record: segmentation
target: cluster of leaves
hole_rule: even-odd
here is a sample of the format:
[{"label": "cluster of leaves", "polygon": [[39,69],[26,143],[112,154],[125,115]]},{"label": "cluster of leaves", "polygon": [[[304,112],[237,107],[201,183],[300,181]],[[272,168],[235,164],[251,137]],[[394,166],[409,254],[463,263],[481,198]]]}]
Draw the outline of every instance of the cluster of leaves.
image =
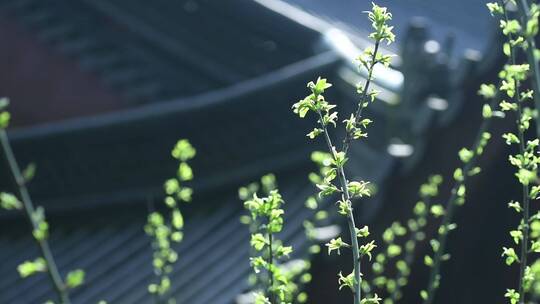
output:
[{"label": "cluster of leaves", "polygon": [[[187,162],[196,156],[196,150],[187,139],[181,139],[177,143],[171,153],[174,158],[179,161],[179,164],[176,177],[167,180],[164,185],[166,195],[164,203],[169,212],[166,216],[157,211],[152,212],[148,216],[147,223],[144,228],[145,232],[152,238],[153,256],[153,266],[157,281],[150,284],[148,287],[150,293],[155,295],[156,301],[160,301],[170,289],[171,283],[169,276],[173,269],[173,264],[178,260],[178,253],[172,248],[172,244],[181,242],[183,238],[183,233],[184,219],[179,207],[179,203],[186,203],[191,201],[193,191],[191,188],[184,186],[184,183],[193,180],[193,170]],[[168,299],[168,303],[173,303],[174,299]]]},{"label": "cluster of leaves", "polygon": [[371,257],[371,253],[375,246],[373,241],[364,244],[359,247],[358,238],[366,238],[369,234],[367,226],[360,229],[356,227],[353,211],[352,199],[371,196],[367,181],[348,181],[344,169],[350,142],[355,139],[367,138],[367,128],[372,121],[362,117],[363,110],[376,99],[377,93],[369,87],[373,77],[374,67],[378,64],[389,65],[391,57],[379,53],[379,46],[381,42],[391,43],[395,38],[391,27],[387,22],[393,18],[386,8],[373,4],[371,12],[366,12],[374,30],[370,35],[374,42],[374,48],[368,47],[358,59],[360,68],[366,68],[368,77],[364,83],[358,85],[357,91],[360,97],[356,111],[343,121],[346,133],[341,150],[334,146],[328,130],[329,126],[337,127],[338,113],[334,110],[336,106],[328,102],[324,96],[325,91],[332,86],[326,79],[318,78],[316,82],[307,83],[311,94],[293,105],[293,110],[300,118],[304,118],[309,112],[313,112],[318,119],[318,126],[306,135],[312,139],[323,136],[327,145],[328,151],[332,157],[323,173],[321,182],[317,184],[320,198],[336,194],[341,196],[337,203],[339,209],[338,213],[346,217],[349,229],[350,239],[350,245],[340,237],[331,240],[327,245],[329,253],[335,251],[339,254],[342,248],[351,248],[353,253],[353,272],[345,276],[340,272],[338,279],[341,288],[348,287],[353,291],[354,303],[379,303],[380,299],[376,295],[371,298],[362,298],[360,286],[361,280],[360,261],[363,256]]},{"label": "cluster of leaves", "polygon": [[[283,217],[284,211],[282,208],[284,201],[280,193],[275,187],[275,177],[272,175],[268,175],[262,178],[262,183],[268,195],[261,197],[257,195],[256,190],[252,184],[251,189],[247,188],[240,189],[240,197],[247,199],[243,204],[250,214],[250,220],[252,231],[250,242],[252,250],[251,265],[257,278],[260,289],[254,293],[255,304],[280,303],[292,303],[294,300],[294,294],[298,294],[298,286],[292,281],[298,274],[304,271],[303,267],[297,268],[292,268],[286,267],[280,262],[289,257],[293,250],[291,246],[285,246],[276,236],[283,228]],[[248,192],[252,195],[246,198]]]},{"label": "cluster of leaves", "polygon": [[[64,304],[70,303],[69,291],[83,284],[85,276],[85,272],[80,269],[69,271],[64,279],[60,276],[53,256],[49,248],[48,240],[49,234],[49,225],[46,219],[44,208],[40,206],[34,207],[26,186],[33,176],[35,172],[35,167],[31,165],[21,172],[15,158],[5,130],[9,126],[10,114],[6,109],[10,101],[6,98],[0,98],[0,139],[4,157],[10,169],[13,179],[17,186],[19,197],[11,193],[4,192],[0,192],[0,208],[8,210],[23,210],[28,219],[32,228],[32,235],[38,246],[42,255],[34,259],[25,261],[17,267],[20,277],[25,278],[40,273],[48,272],[54,287],[58,295],[59,301]],[[47,303],[54,303],[52,300]]]},{"label": "cluster of leaves", "polygon": [[[394,222],[384,231],[382,236],[383,242],[381,252],[375,256],[375,261],[372,265],[372,271],[376,275],[370,282],[364,281],[362,287],[366,293],[371,293],[375,288],[388,295],[383,304],[391,304],[395,303],[402,298],[402,288],[408,284],[408,279],[410,275],[412,265],[416,257],[415,252],[418,242],[424,241],[426,237],[425,228],[428,221],[428,217],[430,213],[436,218],[442,216],[441,211],[442,206],[438,204],[433,204],[432,201],[439,193],[439,187],[443,180],[441,175],[434,175],[429,177],[427,182],[421,185],[419,192],[420,200],[415,205],[413,209],[413,217],[407,220],[406,225],[404,225],[399,222]],[[427,255],[424,260],[426,264],[432,262]],[[437,246],[436,240],[431,240],[432,248]]]},{"label": "cluster of leaves", "polygon": [[[537,197],[533,188],[529,190],[529,185],[537,181],[536,174],[538,160],[537,155],[538,139],[526,141],[524,135],[536,115],[535,111],[523,104],[533,99],[533,91],[520,92],[520,84],[528,78],[530,64],[516,64],[516,49],[531,52],[531,39],[538,33],[538,8],[534,3],[531,7],[528,16],[522,22],[508,18],[507,5],[517,5],[515,0],[488,3],[487,5],[492,15],[501,17],[500,27],[508,40],[503,47],[504,54],[509,57],[508,63],[499,74],[500,82],[497,86],[492,84],[484,84],[480,87],[479,94],[485,98],[491,100],[490,104],[485,104],[482,110],[484,121],[480,128],[473,149],[460,149],[459,156],[464,165],[453,173],[455,183],[448,203],[445,209],[441,206],[430,209],[434,215],[438,214],[443,216],[438,238],[431,241],[434,257],[426,256],[424,260],[427,266],[432,267],[428,289],[420,292],[425,304],[429,304],[433,302],[435,292],[440,282],[440,263],[450,257],[445,251],[446,235],[457,226],[452,222],[455,206],[462,205],[465,201],[467,177],[478,174],[481,168],[474,166],[477,159],[482,153],[491,136],[487,131],[490,119],[494,117],[504,117],[509,113],[515,113],[517,117],[516,122],[518,133],[516,134],[510,132],[502,135],[508,145],[519,145],[519,154],[509,156],[510,163],[517,167],[516,176],[523,187],[523,205],[515,201],[509,202],[509,207],[523,215],[523,219],[517,229],[509,232],[516,245],[521,244],[521,257],[517,254],[514,248],[503,248],[503,256],[509,265],[515,262],[521,263],[519,292],[514,289],[508,289],[505,295],[511,303],[523,303],[525,294],[529,289],[535,276],[524,260],[532,249],[537,246],[534,240],[528,248],[528,241],[531,223],[535,221],[534,216],[529,218],[529,200]],[[500,110],[494,110],[498,101]]]},{"label": "cluster of leaves", "polygon": [[[275,258],[275,266],[280,269],[277,271],[286,279],[281,283],[286,285],[283,287],[284,302],[289,303],[305,303],[308,298],[307,293],[302,290],[302,286],[311,281],[311,275],[309,272],[311,265],[308,260],[300,259],[291,260],[285,263],[277,263]],[[276,177],[272,174],[268,174],[261,177],[260,182],[253,182],[246,186],[239,188],[238,192],[240,200],[247,201],[258,195],[266,196],[270,196],[271,192],[277,189]],[[249,276],[249,282],[253,290],[268,290],[269,275],[269,271],[258,271]],[[244,224],[248,225],[252,236],[260,232],[261,225],[264,225],[264,218],[260,217],[254,218],[250,212],[250,215],[243,215],[240,220]],[[250,256],[255,257],[261,255],[260,251],[252,246]],[[261,300],[267,296],[261,296],[260,292],[255,293]],[[280,242],[273,238],[273,243]],[[263,255],[267,254],[263,252]]]},{"label": "cluster of leaves", "polygon": [[524,303],[534,280],[534,276],[528,261],[528,256],[532,253],[540,253],[539,231],[540,221],[540,214],[530,216],[530,201],[540,198],[540,186],[537,185],[538,181],[537,172],[540,161],[538,147],[540,143],[539,138],[527,139],[527,132],[530,128],[531,122],[536,116],[536,112],[530,105],[534,97],[533,91],[522,89],[523,83],[529,79],[531,66],[536,66],[537,62],[533,58],[532,62],[520,63],[516,62],[520,52],[528,52],[532,49],[531,40],[538,34],[538,18],[540,14],[539,6],[532,4],[527,18],[517,19],[510,19],[507,10],[507,5],[517,5],[515,0],[510,1],[489,3],[488,8],[492,14],[500,19],[500,29],[507,39],[503,49],[504,53],[509,59],[509,64],[505,65],[499,74],[502,83],[498,88],[505,98],[500,104],[501,110],[510,114],[515,118],[517,133],[509,132],[504,134],[503,137],[508,145],[517,147],[518,153],[509,155],[509,163],[517,169],[515,175],[522,188],[522,195],[521,202],[511,201],[508,206],[517,213],[521,219],[518,227],[510,232],[510,236],[515,246],[520,248],[518,255],[514,247],[503,247],[502,255],[507,265],[518,263],[520,267],[518,290],[513,288],[507,289],[505,295],[511,304]]},{"label": "cluster of leaves", "polygon": [[[316,227],[322,225],[329,220],[329,213],[325,209],[320,210],[320,206],[323,201],[323,198],[317,195],[309,195],[305,202],[305,206],[306,208],[315,212],[312,218],[304,221],[304,226],[307,239],[312,241],[309,250],[309,254],[316,254],[321,251],[321,247],[318,242],[322,241],[318,235]],[[324,176],[326,176],[328,170],[331,170],[330,166],[332,162],[332,156],[330,153],[319,151],[315,151],[311,153],[311,160],[318,167],[318,172],[310,172],[308,176],[309,180],[315,187],[323,182]],[[325,233],[325,239],[329,236],[333,238],[333,234]]]}]

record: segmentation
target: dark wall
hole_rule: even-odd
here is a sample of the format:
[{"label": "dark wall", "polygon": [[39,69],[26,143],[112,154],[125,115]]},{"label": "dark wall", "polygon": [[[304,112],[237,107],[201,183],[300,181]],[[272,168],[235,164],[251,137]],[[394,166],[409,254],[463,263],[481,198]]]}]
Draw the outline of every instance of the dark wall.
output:
[{"label": "dark wall", "polygon": [[119,97],[109,91],[94,75],[81,71],[78,65],[69,58],[49,48],[44,44],[40,42],[39,38],[21,25],[2,15],[0,19],[0,40],[5,42],[0,48],[0,96],[10,97],[12,103],[10,107],[12,114],[12,126],[22,126],[38,124],[50,121],[55,121],[80,116],[86,116],[109,111],[119,108],[122,103]]}]

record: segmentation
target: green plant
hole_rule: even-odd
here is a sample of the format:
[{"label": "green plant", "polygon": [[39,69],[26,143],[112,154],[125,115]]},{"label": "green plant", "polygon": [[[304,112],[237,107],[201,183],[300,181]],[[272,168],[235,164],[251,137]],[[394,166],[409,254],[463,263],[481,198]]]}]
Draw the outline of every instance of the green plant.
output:
[{"label": "green plant", "polygon": [[[284,223],[283,218],[284,211],[281,207],[284,202],[278,190],[274,188],[275,179],[271,174],[262,179],[268,195],[264,197],[259,197],[252,187],[251,197],[244,202],[244,207],[250,212],[252,232],[250,242],[252,249],[251,265],[258,279],[259,286],[261,289],[254,294],[256,304],[279,303],[292,303],[292,294],[294,291],[295,285],[291,283],[292,273],[287,271],[281,266],[279,262],[290,255],[293,250],[291,246],[284,246],[281,241],[277,239],[276,234],[282,231]],[[264,180],[272,179],[272,185]],[[264,277],[261,270],[265,270]],[[241,188],[240,192],[244,192]]]},{"label": "green plant", "polygon": [[438,175],[431,175],[426,183],[422,184],[419,191],[420,199],[414,206],[413,211],[413,216],[403,225],[399,222],[394,222],[382,234],[383,243],[379,251],[382,251],[375,256],[375,261],[372,265],[372,270],[375,276],[370,282],[364,280],[365,284],[362,287],[367,294],[376,288],[381,290],[389,296],[384,300],[384,304],[393,304],[402,298],[402,288],[408,284],[408,279],[410,275],[412,265],[416,257],[416,251],[417,243],[425,240],[426,235],[425,230],[430,212],[435,217],[441,217],[441,206],[437,204],[433,204],[432,200],[439,194],[439,187],[442,182],[442,176]]},{"label": "green plant", "polygon": [[[296,259],[283,263],[275,263],[275,267],[279,268],[278,272],[285,278],[284,282],[285,286],[284,298],[283,301],[287,303],[305,303],[308,298],[307,294],[301,288],[312,279],[309,270],[311,265],[309,261],[305,259]],[[260,182],[253,182],[246,186],[239,188],[238,192],[240,200],[244,201],[249,201],[256,195],[269,196],[273,190],[277,190],[277,184],[275,174],[268,174],[261,177]],[[253,290],[259,291],[264,290],[268,290],[269,272],[265,272],[261,271],[255,272],[249,278],[249,283]],[[264,225],[264,220],[260,217],[254,218],[252,213],[241,216],[240,221],[244,224],[248,225],[252,236],[260,231],[262,225]],[[251,245],[250,257],[255,258],[261,254]]]},{"label": "green plant", "polygon": [[196,156],[196,151],[187,139],[181,139],[177,143],[171,153],[173,157],[179,161],[179,165],[177,171],[177,176],[169,179],[165,182],[164,187],[166,195],[164,202],[169,211],[169,215],[164,215],[157,211],[152,212],[148,216],[147,223],[144,228],[145,232],[152,238],[153,258],[152,263],[157,280],[148,286],[149,292],[154,295],[156,304],[166,301],[168,303],[174,303],[174,299],[167,298],[167,293],[170,289],[171,283],[169,275],[172,272],[174,263],[178,260],[178,253],[172,248],[172,244],[181,242],[183,238],[183,233],[184,219],[178,204],[184,202],[191,202],[193,190],[189,187],[185,187],[184,183],[193,179],[193,173],[192,169],[187,162]]},{"label": "green plant", "polygon": [[[327,196],[338,193],[342,196],[338,203],[339,213],[347,218],[349,232],[350,244],[343,241],[341,237],[331,240],[327,245],[329,253],[335,251],[339,254],[342,247],[351,248],[353,253],[353,273],[344,276],[340,271],[339,280],[340,288],[349,287],[353,291],[354,303],[378,303],[380,299],[376,296],[369,298],[363,299],[360,286],[361,282],[361,257],[366,256],[371,257],[371,251],[376,247],[373,241],[360,246],[357,239],[366,237],[369,233],[367,227],[360,229],[356,227],[352,203],[352,199],[370,196],[368,182],[362,181],[349,181],[344,170],[351,141],[367,137],[366,129],[372,121],[362,116],[363,109],[376,99],[377,92],[370,89],[374,68],[378,64],[389,65],[391,56],[379,53],[380,42],[392,43],[395,38],[391,27],[386,23],[393,17],[385,8],[373,4],[371,11],[367,12],[374,30],[369,37],[374,40],[374,48],[367,48],[358,59],[360,67],[367,69],[367,78],[364,84],[360,84],[357,89],[360,97],[356,111],[350,114],[350,118],[344,120],[346,133],[341,150],[334,146],[328,130],[330,125],[336,127],[338,118],[337,112],[333,110],[336,106],[326,101],[323,94],[332,85],[322,78],[318,78],[316,82],[308,82],[308,87],[311,91],[310,95],[293,105],[293,110],[300,118],[304,118],[309,112],[313,112],[317,117],[319,126],[306,135],[312,139],[321,135],[324,137],[328,150],[332,157],[332,161],[321,183],[317,185],[320,190],[319,196]],[[333,182],[337,177],[338,185]]]},{"label": "green plant", "polygon": [[[533,66],[533,79],[537,81],[537,63],[531,52],[536,51],[533,40],[538,32],[538,17],[540,13],[538,6],[533,4],[528,12],[527,2],[520,1],[521,20],[511,19],[507,10],[507,4],[517,5],[516,1],[510,0],[491,3],[487,4],[491,14],[500,17],[500,27],[507,40],[504,46],[504,53],[509,59],[510,63],[505,65],[499,76],[502,82],[499,90],[504,93],[506,98],[503,110],[510,115],[515,114],[517,134],[511,132],[505,133],[503,137],[508,145],[518,146],[518,153],[514,155],[509,155],[509,161],[516,169],[515,175],[521,186],[522,194],[521,203],[513,200],[508,206],[520,215],[521,219],[517,229],[510,231],[510,235],[516,246],[520,246],[519,253],[512,247],[503,247],[503,256],[507,265],[518,263],[520,267],[518,289],[508,289],[505,295],[511,303],[525,303],[527,294],[530,290],[531,284],[534,279],[529,264],[529,255],[534,252],[540,252],[540,242],[536,228],[530,228],[540,225],[540,214],[530,216],[530,200],[539,199],[540,187],[534,184],[538,181],[537,172],[540,161],[538,147],[540,143],[539,139],[527,140],[527,131],[536,113],[527,105],[533,98],[533,90],[525,90],[521,87],[528,79],[531,67]],[[529,63],[518,64],[519,52],[524,52],[528,55]]]},{"label": "green plant", "polygon": [[85,272],[80,269],[75,270],[68,273],[65,279],[62,278],[59,272],[48,242],[49,230],[49,223],[46,221],[44,208],[40,206],[34,207],[30,194],[27,188],[27,184],[33,176],[35,169],[32,165],[23,171],[21,171],[14,154],[5,129],[8,127],[10,119],[10,113],[5,110],[9,103],[8,99],[2,98],[0,101],[0,142],[5,162],[9,170],[14,183],[16,186],[16,195],[4,192],[0,193],[0,207],[10,210],[23,210],[32,230],[32,235],[40,250],[41,256],[33,260],[24,262],[17,267],[19,273],[22,279],[41,272],[47,272],[61,304],[69,304],[70,300],[69,291],[79,286],[84,283]]},{"label": "green plant", "polygon": [[[529,4],[528,0],[521,0],[513,2],[515,6],[517,4],[520,27],[525,30],[521,32],[520,36],[527,42],[523,45],[523,49],[526,53],[527,59],[531,72],[532,87],[534,91],[534,100],[536,109],[540,109],[540,69],[538,59],[539,54],[536,46],[535,37],[538,32],[538,19],[540,16],[540,11],[538,5],[534,3]],[[537,124],[536,131],[538,137],[540,137],[540,124]],[[504,5],[507,3],[501,3]]]},{"label": "green plant", "polygon": [[485,103],[482,109],[482,116],[483,120],[476,134],[474,142],[471,148],[463,148],[458,152],[458,156],[461,162],[461,166],[455,169],[453,176],[454,181],[450,195],[445,205],[432,205],[430,211],[437,217],[442,217],[442,221],[437,232],[437,237],[430,241],[431,247],[433,251],[433,256],[427,255],[423,258],[426,266],[430,267],[430,274],[427,289],[421,291],[420,294],[424,304],[429,304],[433,303],[436,291],[440,283],[441,277],[440,273],[442,262],[447,260],[451,257],[446,251],[447,238],[449,233],[458,227],[453,221],[457,207],[461,206],[466,202],[467,182],[470,177],[475,176],[481,172],[481,168],[477,164],[478,160],[483,153],[492,135],[488,131],[494,117],[505,116],[502,112],[493,110],[499,100],[499,93],[496,86],[491,84],[482,84],[479,90],[478,94],[490,103]]}]

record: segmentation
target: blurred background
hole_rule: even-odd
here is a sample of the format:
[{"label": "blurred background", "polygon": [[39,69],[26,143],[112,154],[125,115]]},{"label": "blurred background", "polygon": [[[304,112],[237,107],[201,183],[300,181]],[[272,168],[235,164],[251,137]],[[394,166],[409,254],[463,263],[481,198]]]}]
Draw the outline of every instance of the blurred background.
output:
[{"label": "blurred background", "polygon": [[[147,288],[152,276],[150,240],[142,231],[149,210],[161,207],[163,182],[177,171],[169,152],[179,138],[188,138],[198,151],[194,162],[194,202],[183,207],[186,219],[185,240],[177,247],[180,256],[172,277],[172,294],[180,304],[242,303],[240,295],[249,291],[249,229],[238,220],[245,212],[236,190],[266,173],[274,172],[286,203],[286,227],[280,237],[295,248],[294,258],[310,257],[313,279],[305,288],[309,295],[308,303],[343,303],[349,300],[349,291],[337,292],[337,268],[348,272],[350,255],[328,256],[325,251],[309,256],[307,250],[313,241],[305,238],[303,223],[316,215],[303,204],[316,190],[306,176],[316,168],[310,161],[311,150],[324,149],[322,141],[315,145],[304,135],[311,130],[314,121],[297,119],[291,110],[292,104],[307,95],[306,83],[322,75],[335,85],[327,95],[343,114],[352,111],[358,99],[354,86],[366,76],[353,61],[369,43],[370,24],[364,12],[372,7],[369,0],[154,0],[0,0],[0,95],[11,98],[12,124],[8,133],[21,167],[33,162],[38,170],[29,187],[35,203],[45,208],[51,225],[50,244],[62,273],[75,267],[87,270],[86,284],[73,292],[73,303],[95,303],[103,298],[111,303],[151,303]],[[445,203],[451,186],[451,174],[458,164],[457,150],[472,143],[481,118],[482,101],[476,94],[481,83],[495,80],[503,60],[497,23],[480,0],[379,0],[376,4],[388,7],[393,15],[397,43],[383,47],[382,52],[396,55],[390,68],[376,70],[375,88],[382,93],[365,115],[374,121],[368,139],[352,145],[349,176],[369,180],[378,186],[374,198],[356,203],[359,225],[369,225],[373,236],[379,236],[392,221],[408,219],[418,198],[418,188],[431,173],[445,176],[439,203]],[[450,235],[449,251],[453,258],[443,265],[443,278],[435,303],[502,303],[505,288],[513,288],[518,274],[504,265],[500,249],[509,243],[508,232],[518,221],[505,205],[519,194],[500,134],[513,126],[511,121],[495,123],[493,140],[480,162],[483,173],[470,181],[467,203],[457,213],[458,230]],[[3,211],[0,215],[0,303],[41,303],[54,296],[45,274],[21,280],[15,267],[38,253],[21,213]],[[419,291],[427,285],[428,269],[420,258],[413,266],[413,272],[402,303],[419,303]],[[332,201],[320,205],[329,216],[317,218],[318,241],[326,243],[328,228],[340,223]],[[0,190],[13,189],[6,166],[0,168]],[[435,235],[438,222],[430,222],[427,237]],[[427,243],[418,248],[419,258],[430,251]]]}]

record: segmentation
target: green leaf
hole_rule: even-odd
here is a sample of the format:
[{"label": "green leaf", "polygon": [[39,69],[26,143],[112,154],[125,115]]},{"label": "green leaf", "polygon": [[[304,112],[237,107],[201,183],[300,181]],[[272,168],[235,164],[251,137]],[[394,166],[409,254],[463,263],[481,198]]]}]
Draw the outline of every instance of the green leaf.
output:
[{"label": "green leaf", "polygon": [[312,87],[313,93],[318,94],[316,95],[323,94],[324,92],[324,91],[332,86],[333,85],[329,83],[328,84],[327,79],[319,77],[317,80],[315,85],[313,86]]},{"label": "green leaf", "polygon": [[11,116],[9,112],[5,111],[1,112],[0,113],[0,129],[4,129],[8,127],[10,120]]},{"label": "green leaf", "polygon": [[196,154],[196,150],[187,139],[182,139],[177,142],[177,143],[171,153],[173,157],[183,162],[184,162],[193,158]]},{"label": "green leaf", "polygon": [[497,15],[501,15],[505,12],[504,11],[503,7],[499,5],[500,4],[496,2],[492,2],[486,4],[491,15],[493,16]]},{"label": "green leaf", "polygon": [[178,172],[178,176],[181,181],[188,181],[193,179],[193,173],[192,169],[187,163],[183,162],[182,161],[179,165]]},{"label": "green leaf", "polygon": [[356,232],[356,236],[360,238],[364,238],[370,235],[368,226],[364,226],[364,227],[360,229],[356,228],[355,227]]},{"label": "green leaf", "polygon": [[504,35],[515,34],[517,34],[521,29],[521,27],[518,21],[516,20],[511,20],[505,21],[507,20],[501,20],[500,23],[500,27],[502,28],[503,32]]},{"label": "green leaf", "polygon": [[310,139],[314,139],[315,138],[319,135],[323,133],[323,129],[319,128],[314,128],[313,131],[309,132],[306,136],[310,138]]},{"label": "green leaf", "polygon": [[181,200],[185,202],[190,202],[192,199],[193,189],[187,187],[183,187],[177,193],[177,197]]},{"label": "green leaf", "polygon": [[369,182],[359,181],[361,182],[353,181],[348,183],[348,190],[350,193],[351,197],[369,197],[371,194],[369,188],[367,188]]},{"label": "green leaf", "polygon": [[503,139],[505,139],[507,145],[516,144],[520,142],[518,138],[515,134],[511,133],[506,133],[502,135]]},{"label": "green leaf", "polygon": [[501,107],[501,111],[516,111],[518,107],[517,108],[517,104],[511,103],[508,102],[503,100],[503,101],[500,102],[499,106]]},{"label": "green leaf", "polygon": [[31,163],[23,170],[22,174],[25,181],[28,182],[32,180],[35,175],[36,170],[36,166],[35,163]]},{"label": "green leaf", "polygon": [[481,84],[480,88],[478,92],[479,95],[485,97],[483,98],[489,99],[495,97],[497,92],[495,85],[491,84]]},{"label": "green leaf", "polygon": [[332,252],[332,251],[336,251],[339,256],[341,248],[346,247],[350,247],[350,245],[344,242],[341,238],[342,237],[339,237],[335,239],[331,239],[330,242],[325,244],[328,248],[328,252],[329,256]]},{"label": "green leaf", "polygon": [[503,247],[503,251],[502,256],[505,257],[505,263],[509,266],[513,264],[515,262],[519,262],[519,259],[514,249],[515,248],[509,248]]},{"label": "green leaf", "polygon": [[17,269],[19,273],[22,278],[25,278],[34,274],[38,272],[45,272],[47,269],[46,263],[45,259],[44,259],[40,257],[32,261],[26,261],[21,264],[17,267]]},{"label": "green leaf", "polygon": [[318,203],[316,198],[311,196],[306,200],[305,205],[308,209],[316,210],[318,207]]},{"label": "green leaf", "polygon": [[492,110],[489,104],[484,104],[482,111],[482,114],[483,118],[491,118],[493,114]]},{"label": "green leaf", "polygon": [[394,244],[390,244],[387,249],[387,253],[390,258],[396,257],[397,256],[401,254],[402,250],[401,246]]},{"label": "green leaf", "polygon": [[424,258],[424,264],[429,267],[433,266],[433,260],[431,256],[427,255],[425,255]]},{"label": "green leaf", "polygon": [[521,184],[525,185],[529,185],[530,183],[535,181],[537,178],[537,176],[536,171],[533,171],[525,169],[519,169],[519,170],[516,174],[517,177]]},{"label": "green leaf", "polygon": [[22,209],[22,204],[18,199],[17,197],[12,194],[3,192],[0,192],[0,207],[4,209],[10,210],[15,209]]},{"label": "green leaf", "polygon": [[80,269],[76,269],[78,270],[71,271],[67,274],[66,279],[66,285],[67,287],[72,289],[77,287],[83,284],[84,282],[85,276],[85,272]]},{"label": "green leaf", "polygon": [[34,211],[31,216],[34,223],[34,228],[33,232],[32,232],[35,239],[39,241],[44,240],[48,237],[48,230],[49,226],[45,219],[44,207],[38,206]]},{"label": "green leaf", "polygon": [[458,154],[460,159],[463,163],[468,163],[474,156],[474,152],[465,148],[462,148],[459,152]]},{"label": "green leaf", "polygon": [[334,158],[333,163],[336,167],[340,168],[341,167],[345,164],[348,159],[346,158],[346,154],[343,152],[338,152],[334,150]]},{"label": "green leaf", "polygon": [[507,290],[504,296],[506,297],[504,298],[508,298],[511,304],[516,304],[519,302],[520,296],[518,292],[516,290],[512,289],[507,289]]},{"label": "green leaf", "polygon": [[436,218],[443,216],[445,214],[445,210],[443,206],[438,204],[436,204],[431,206],[430,211]]},{"label": "green leaf", "polygon": [[251,240],[250,242],[251,246],[257,250],[257,251],[261,251],[267,244],[268,242],[266,238],[260,233],[256,233],[251,236]]},{"label": "green leaf", "polygon": [[354,273],[351,273],[346,276],[343,276],[341,270],[338,275],[338,279],[339,289],[340,290],[345,287],[347,287],[353,290],[356,280],[355,281]]},{"label": "green leaf", "polygon": [[174,178],[170,178],[172,179],[168,179],[165,183],[164,188],[167,195],[172,195],[176,193],[180,188],[180,184],[178,180]]},{"label": "green leaf", "polygon": [[536,253],[540,253],[540,242],[538,241],[532,241],[531,244],[531,249],[530,249],[531,251]]},{"label": "green leaf", "polygon": [[518,213],[522,211],[522,208],[519,202],[513,201],[512,201],[508,203],[508,207],[514,209],[517,213],[518,211]]},{"label": "green leaf", "polygon": [[523,238],[523,236],[522,231],[518,230],[513,230],[509,232],[511,237],[512,237],[515,243],[515,244],[519,244],[519,243]]},{"label": "green leaf", "polygon": [[293,250],[292,246],[283,246],[279,245],[275,250],[275,254],[278,258],[283,256],[287,256],[288,257],[293,251]]},{"label": "green leaf", "polygon": [[254,304],[272,304],[268,298],[266,297],[265,297],[264,293],[260,292],[256,292],[255,294],[254,292]]},{"label": "green leaf", "polygon": [[183,228],[184,225],[184,221],[183,217],[181,213],[178,209],[174,209],[172,213],[172,222],[173,226],[177,229],[179,229]]},{"label": "green leaf", "polygon": [[320,189],[319,196],[321,197],[328,196],[332,194],[340,191],[337,187],[332,184],[328,183],[325,183],[321,184],[317,184],[316,187]]},{"label": "green leaf", "polygon": [[371,297],[365,298],[361,300],[360,304],[380,304],[382,300],[382,298],[380,298],[376,293]]},{"label": "green leaf", "polygon": [[359,248],[360,256],[362,256],[367,255],[370,261],[372,257],[371,253],[376,246],[374,241],[372,241],[370,242],[360,246]]},{"label": "green leaf", "polygon": [[298,103],[293,104],[293,113],[297,114],[300,118],[304,118],[310,110],[315,110],[313,99],[314,97],[315,96],[311,95],[297,102]]}]

